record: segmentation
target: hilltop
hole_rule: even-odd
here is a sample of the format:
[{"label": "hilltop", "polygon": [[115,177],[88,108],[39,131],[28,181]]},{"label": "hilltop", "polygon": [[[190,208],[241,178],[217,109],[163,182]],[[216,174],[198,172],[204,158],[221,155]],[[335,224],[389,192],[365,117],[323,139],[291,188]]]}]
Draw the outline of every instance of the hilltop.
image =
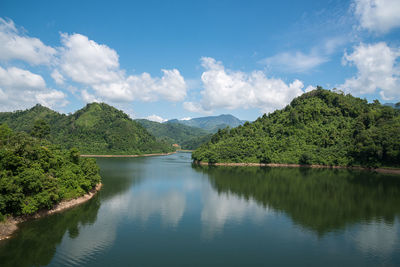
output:
[{"label": "hilltop", "polygon": [[51,142],[67,149],[77,147],[84,154],[139,154],[146,153],[167,152],[172,151],[172,147],[165,142],[159,141],[138,123],[129,118],[127,114],[111,106],[104,103],[91,103],[72,114],[68,115],[58,113],[40,105],[37,105],[30,109],[24,111],[6,112],[0,113],[0,123],[5,123],[14,130],[32,133],[35,123],[39,121],[50,126],[49,132],[47,138]]},{"label": "hilltop", "polygon": [[208,143],[204,144],[192,154],[194,160],[212,163],[221,162],[233,163],[238,162],[284,163],[314,164],[347,166],[352,165],[358,165],[374,167],[383,166],[400,166],[400,111],[389,106],[384,106],[376,100],[372,103],[368,103],[367,100],[329,91],[318,87],[317,89],[297,97],[285,108],[263,116],[252,123],[247,122],[242,126],[232,129],[219,130]]}]

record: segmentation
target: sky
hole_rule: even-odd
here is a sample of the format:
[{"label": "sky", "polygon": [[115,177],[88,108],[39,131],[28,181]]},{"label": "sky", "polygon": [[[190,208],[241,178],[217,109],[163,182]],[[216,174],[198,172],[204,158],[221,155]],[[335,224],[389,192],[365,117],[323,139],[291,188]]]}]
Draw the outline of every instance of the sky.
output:
[{"label": "sky", "polygon": [[212,115],[231,114],[241,119],[252,121],[263,114],[285,107],[293,98],[313,89],[318,85],[329,90],[335,88],[370,101],[377,99],[382,103],[396,103],[400,101],[400,1],[396,0],[264,1],[249,0],[245,1],[151,1],[39,1],[0,0],[0,112],[27,109],[38,103],[63,113],[73,112],[92,102],[104,102],[123,110],[133,118],[146,118],[160,122],[172,118],[184,119]]}]

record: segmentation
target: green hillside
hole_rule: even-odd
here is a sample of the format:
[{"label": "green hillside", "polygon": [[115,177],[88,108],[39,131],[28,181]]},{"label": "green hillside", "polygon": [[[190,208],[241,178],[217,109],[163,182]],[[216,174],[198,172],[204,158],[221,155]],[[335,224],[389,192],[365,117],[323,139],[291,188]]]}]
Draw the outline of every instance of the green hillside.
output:
[{"label": "green hillside", "polygon": [[400,111],[388,106],[381,105],[377,100],[370,104],[365,100],[348,95],[339,94],[319,88],[294,99],[287,107],[267,115],[265,114],[252,123],[246,123],[242,126],[232,129],[219,130],[211,139],[211,141],[203,145],[192,154],[193,159],[206,162],[236,162],[291,163],[334,165],[391,166],[400,167]]},{"label": "green hillside", "polygon": [[63,115],[41,106],[37,105],[29,110],[12,112],[6,112],[0,113],[0,123],[7,123],[13,129],[17,131],[24,131],[30,133],[33,131],[35,123],[40,123],[49,125],[50,129],[47,139],[53,143],[67,149],[74,147],[78,148],[83,154],[136,154],[162,152],[167,152],[172,151],[172,147],[165,142],[160,142],[144,128],[138,123],[129,118],[125,113],[113,107],[103,103],[92,103],[70,115]]},{"label": "green hillside", "polygon": [[244,121],[240,120],[237,118],[231,115],[227,114],[221,114],[223,115],[216,116],[212,116],[195,118],[188,120],[178,120],[176,119],[168,121],[167,123],[177,123],[199,128],[203,129],[211,133],[216,133],[219,129],[223,129],[227,127],[233,128],[244,124]]},{"label": "green hillside", "polygon": [[14,132],[5,124],[0,124],[0,222],[4,215],[22,215],[34,213],[40,209],[50,209],[55,204],[64,199],[74,198],[83,195],[93,188],[96,184],[100,182],[99,170],[94,159],[80,158],[78,149],[64,150],[60,150],[47,141],[32,137],[23,132]]},{"label": "green hillside", "polygon": [[153,135],[157,138],[171,144],[179,144],[182,149],[193,149],[197,148],[200,144],[204,143],[210,140],[211,136],[206,130],[177,123],[162,123],[151,121],[144,119],[135,120],[139,123],[145,128]]}]

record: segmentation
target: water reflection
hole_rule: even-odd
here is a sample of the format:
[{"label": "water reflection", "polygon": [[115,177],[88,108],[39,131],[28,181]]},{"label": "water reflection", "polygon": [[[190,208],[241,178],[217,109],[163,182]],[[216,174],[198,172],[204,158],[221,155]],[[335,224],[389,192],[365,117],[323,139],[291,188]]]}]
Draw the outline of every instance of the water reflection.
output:
[{"label": "water reflection", "polygon": [[194,169],[207,175],[213,188],[219,193],[234,194],[245,199],[252,199],[265,208],[270,208],[276,211],[283,211],[297,224],[316,233],[320,236],[332,231],[342,229],[349,225],[361,222],[369,222],[380,220],[387,224],[393,224],[396,216],[400,215],[400,181],[398,177],[366,172],[342,170],[281,168],[252,168],[193,166]]},{"label": "water reflection", "polygon": [[202,234],[205,239],[212,239],[217,234],[222,232],[224,227],[227,222],[231,224],[239,224],[243,222],[243,220],[248,219],[255,223],[260,224],[264,222],[265,216],[269,213],[269,209],[261,206],[253,200],[246,199],[233,194],[223,192],[219,193],[212,189],[210,185],[204,185],[202,192],[203,207],[201,213],[202,229],[203,233]]},{"label": "water reflection", "polygon": [[48,265],[51,261],[56,251],[56,246],[62,242],[64,236],[73,239],[78,237],[83,226],[91,225],[96,221],[100,203],[98,196],[95,196],[92,200],[73,209],[37,220],[25,223],[20,225],[20,229],[14,238],[0,242],[0,260],[1,266],[41,266]]},{"label": "water reflection", "polygon": [[162,265],[181,266],[193,265],[208,266],[262,266],[267,262],[272,265],[357,266],[400,265],[400,222],[400,181],[399,177],[379,175],[367,172],[354,172],[343,170],[214,167],[190,165],[190,154],[178,154],[165,157],[126,159],[99,159],[104,188],[92,201],[60,214],[24,224],[14,239],[0,243],[0,266],[31,266],[35,265],[72,266],[158,266]]}]

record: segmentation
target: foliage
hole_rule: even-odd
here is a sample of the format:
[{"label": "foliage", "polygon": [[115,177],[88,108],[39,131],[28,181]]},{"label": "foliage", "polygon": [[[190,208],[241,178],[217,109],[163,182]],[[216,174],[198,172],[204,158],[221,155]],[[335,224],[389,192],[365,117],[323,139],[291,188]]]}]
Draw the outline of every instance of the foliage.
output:
[{"label": "foliage", "polygon": [[162,140],[171,144],[179,144],[182,149],[195,149],[201,144],[209,140],[211,136],[207,131],[200,128],[189,126],[183,124],[166,122],[168,123],[160,123],[144,119],[135,120],[139,123],[145,128],[153,135],[160,140]]},{"label": "foliage", "polygon": [[369,103],[365,100],[348,95],[333,92],[319,88],[294,99],[287,107],[269,114],[265,114],[252,123],[247,123],[236,128],[220,130],[212,137],[210,141],[199,148],[192,154],[193,159],[206,162],[262,162],[266,160],[275,163],[290,163],[336,165],[359,165],[372,167],[385,166],[400,166],[400,111],[391,107],[382,105],[377,101]]},{"label": "foliage", "polygon": [[193,127],[201,128],[210,133],[214,133],[221,129],[228,127],[236,127],[240,125],[243,125],[244,121],[240,120],[237,118],[231,115],[227,114],[221,114],[223,115],[215,116],[211,116],[205,117],[195,118],[188,120],[176,120],[176,119],[168,121],[168,123],[182,124],[185,125]]},{"label": "foliage", "polygon": [[68,151],[59,149],[48,142],[30,136],[23,132],[13,132],[4,123],[0,127],[0,216],[7,214],[18,215],[32,214],[39,210],[44,208],[49,209],[55,204],[64,199],[74,198],[83,195],[93,188],[100,181],[99,170],[93,159],[79,159],[79,153],[75,148]]},{"label": "foliage", "polygon": [[[0,123],[7,123],[14,130],[27,132],[34,136],[41,138],[46,138],[53,143],[59,145],[63,148],[68,149],[75,147],[85,154],[136,154],[162,152],[169,152],[174,149],[166,142],[156,140],[156,138],[150,134],[138,123],[132,120],[123,112],[103,103],[92,103],[70,115],[60,114],[42,106],[38,105],[28,110],[12,112],[4,112],[0,113]],[[50,131],[48,131],[47,125],[51,125]]]}]

